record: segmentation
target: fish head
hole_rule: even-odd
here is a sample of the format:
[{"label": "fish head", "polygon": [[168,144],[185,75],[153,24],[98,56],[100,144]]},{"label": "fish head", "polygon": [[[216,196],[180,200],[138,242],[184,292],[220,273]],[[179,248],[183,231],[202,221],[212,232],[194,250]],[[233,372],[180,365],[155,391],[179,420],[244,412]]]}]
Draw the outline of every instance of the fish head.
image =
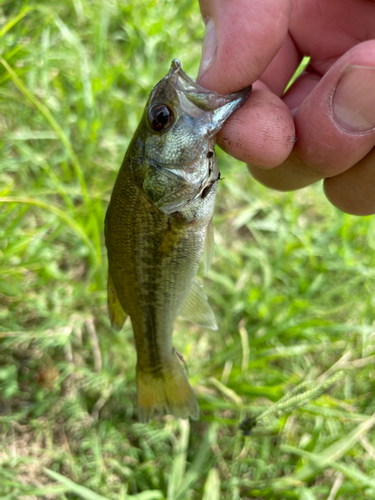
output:
[{"label": "fish head", "polygon": [[175,58],[168,73],[153,89],[148,99],[142,119],[130,147],[130,156],[139,160],[138,183],[151,202],[159,209],[168,214],[180,210],[188,204],[194,202],[203,192],[203,197],[219,178],[219,171],[216,157],[214,153],[216,135],[226,120],[248,97],[251,87],[230,95],[219,95],[200,86],[183,71],[180,62]]},{"label": "fish head", "polygon": [[192,170],[201,158],[206,158],[209,151],[214,149],[216,133],[223,127],[225,121],[244,101],[250,93],[250,87],[241,91],[230,95],[219,95],[200,86],[183,71],[181,63],[175,58],[167,75],[153,88],[146,106],[144,118],[148,132],[145,144],[145,153],[148,158],[160,166],[176,169]]}]

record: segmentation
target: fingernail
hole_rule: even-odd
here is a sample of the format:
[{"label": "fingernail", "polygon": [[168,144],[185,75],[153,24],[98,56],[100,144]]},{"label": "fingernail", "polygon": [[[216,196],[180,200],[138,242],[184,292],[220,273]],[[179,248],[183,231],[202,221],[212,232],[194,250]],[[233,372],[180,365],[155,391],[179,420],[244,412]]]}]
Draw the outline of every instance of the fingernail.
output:
[{"label": "fingernail", "polygon": [[205,33],[202,50],[202,54],[197,80],[199,80],[212,64],[216,53],[217,45],[217,40],[214,22],[212,18],[205,18]]},{"label": "fingernail", "polygon": [[375,127],[375,67],[371,67],[355,65],[350,65],[344,71],[338,83],[333,97],[332,106],[334,117],[337,123],[346,130],[353,132],[362,132],[370,130]]}]

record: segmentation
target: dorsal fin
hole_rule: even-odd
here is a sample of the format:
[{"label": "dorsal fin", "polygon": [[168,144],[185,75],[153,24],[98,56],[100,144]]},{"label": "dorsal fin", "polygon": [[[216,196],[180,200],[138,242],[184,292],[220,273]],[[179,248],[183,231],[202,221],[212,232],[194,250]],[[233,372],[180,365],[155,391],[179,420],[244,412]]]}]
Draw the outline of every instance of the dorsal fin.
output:
[{"label": "dorsal fin", "polygon": [[198,325],[212,329],[217,331],[218,327],[215,316],[208,302],[207,297],[203,291],[202,286],[198,279],[194,279],[194,280],[187,296],[179,312],[179,316]]}]

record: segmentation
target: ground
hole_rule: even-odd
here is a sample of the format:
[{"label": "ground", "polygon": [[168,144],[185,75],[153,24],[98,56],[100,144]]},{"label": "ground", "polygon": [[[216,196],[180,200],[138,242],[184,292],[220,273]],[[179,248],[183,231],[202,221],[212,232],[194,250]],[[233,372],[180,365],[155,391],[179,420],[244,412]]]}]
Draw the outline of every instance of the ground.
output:
[{"label": "ground", "polygon": [[222,175],[214,217],[216,252],[210,274],[201,278],[220,326],[219,331],[208,331],[177,320],[174,336],[175,345],[185,358],[202,413],[198,423],[164,416],[146,425],[138,423],[135,405],[135,348],[129,321],[121,333],[111,329],[106,308],[106,254],[103,237],[104,215],[119,166],[151,88],[166,73],[173,58],[178,57],[189,75],[197,74],[203,30],[197,4],[188,1],[64,0],[57,2],[16,0],[2,3],[0,10],[0,493],[1,499],[124,499],[131,495],[139,500],[232,499],[367,499],[375,496],[374,307],[374,219],[347,216],[330,206],[319,185],[288,194],[268,190],[251,179],[244,165],[218,151]]}]

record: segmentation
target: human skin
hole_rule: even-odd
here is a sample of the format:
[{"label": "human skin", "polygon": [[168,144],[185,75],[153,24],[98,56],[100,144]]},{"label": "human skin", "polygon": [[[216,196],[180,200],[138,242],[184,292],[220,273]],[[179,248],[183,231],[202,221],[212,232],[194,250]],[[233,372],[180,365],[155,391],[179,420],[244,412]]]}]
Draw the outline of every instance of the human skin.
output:
[{"label": "human skin", "polygon": [[[218,143],[229,154],[247,163],[253,177],[268,187],[284,191],[298,189],[323,179],[325,194],[331,203],[345,212],[357,215],[375,214],[375,1],[369,0],[265,0],[200,0],[201,12],[206,25],[206,32],[198,81],[202,86],[226,94],[236,91],[253,83],[253,91],[249,99],[228,121],[218,136]],[[312,57],[308,69],[283,96],[283,91],[305,54]]]}]

